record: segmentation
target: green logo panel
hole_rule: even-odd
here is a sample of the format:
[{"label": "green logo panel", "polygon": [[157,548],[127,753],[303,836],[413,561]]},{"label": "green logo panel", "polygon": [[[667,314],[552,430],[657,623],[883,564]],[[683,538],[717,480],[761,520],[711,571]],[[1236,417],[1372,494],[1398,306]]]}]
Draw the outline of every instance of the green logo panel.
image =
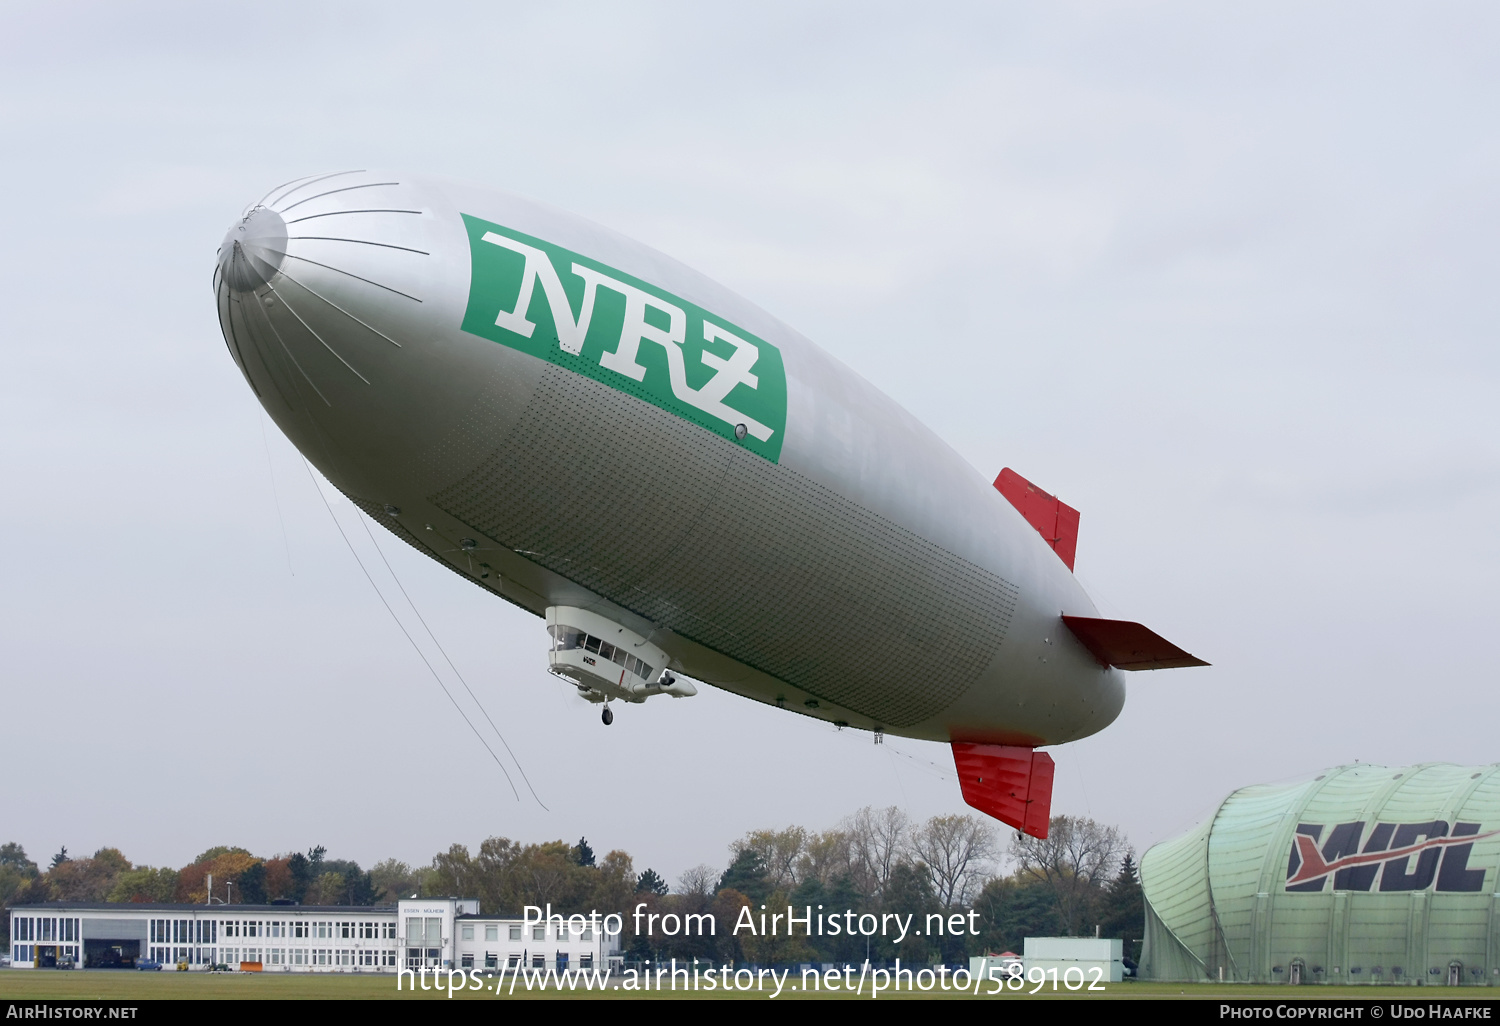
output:
[{"label": "green logo panel", "polygon": [[473,272],[462,330],[548,361],[657,406],[747,448],[774,463],[779,460],[786,419],[786,379],[778,348],[705,310],[631,276],[550,243],[465,214]]}]

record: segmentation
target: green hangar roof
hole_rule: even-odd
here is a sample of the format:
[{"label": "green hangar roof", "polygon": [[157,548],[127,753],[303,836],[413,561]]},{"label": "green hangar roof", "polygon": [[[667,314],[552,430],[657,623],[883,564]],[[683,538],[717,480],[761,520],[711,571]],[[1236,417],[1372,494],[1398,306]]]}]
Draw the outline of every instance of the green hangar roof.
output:
[{"label": "green hangar roof", "polygon": [[1247,787],[1231,794],[1207,821],[1185,835],[1151,847],[1139,865],[1148,918],[1140,974],[1151,979],[1302,983],[1500,984],[1500,765],[1470,768],[1441,763],[1398,768],[1358,764],[1338,767],[1303,781]]}]

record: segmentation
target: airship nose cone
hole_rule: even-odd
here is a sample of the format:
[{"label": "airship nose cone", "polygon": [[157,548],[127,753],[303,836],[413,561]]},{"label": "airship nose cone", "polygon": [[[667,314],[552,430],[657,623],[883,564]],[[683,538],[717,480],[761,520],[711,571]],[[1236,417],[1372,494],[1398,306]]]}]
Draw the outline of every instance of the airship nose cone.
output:
[{"label": "airship nose cone", "polygon": [[258,205],[226,232],[218,254],[219,267],[224,281],[236,292],[249,292],[265,284],[278,272],[285,257],[288,238],[286,224],[281,215],[270,208]]}]

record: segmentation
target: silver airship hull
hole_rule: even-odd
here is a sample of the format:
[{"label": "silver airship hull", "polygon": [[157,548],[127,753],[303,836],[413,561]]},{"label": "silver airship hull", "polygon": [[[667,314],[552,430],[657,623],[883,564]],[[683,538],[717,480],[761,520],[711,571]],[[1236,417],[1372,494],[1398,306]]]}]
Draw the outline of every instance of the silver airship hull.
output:
[{"label": "silver airship hull", "polygon": [[[1124,705],[1123,676],[1094,657],[1062,626],[1059,615],[1098,615],[1074,576],[1016,509],[953,450],[867,381],[752,304],[665,256],[590,222],[502,193],[437,179],[348,171],[290,183],[253,204],[224,240],[214,281],[227,346],[267,412],[311,463],[375,521],[477,585],[539,616],[558,605],[590,610],[650,641],[678,672],[743,696],[830,721],[917,738],[1033,747],[1081,738],[1108,726]],[[911,359],[935,358],[943,339],[916,342]],[[996,402],[988,388],[970,382],[970,402]]]}]

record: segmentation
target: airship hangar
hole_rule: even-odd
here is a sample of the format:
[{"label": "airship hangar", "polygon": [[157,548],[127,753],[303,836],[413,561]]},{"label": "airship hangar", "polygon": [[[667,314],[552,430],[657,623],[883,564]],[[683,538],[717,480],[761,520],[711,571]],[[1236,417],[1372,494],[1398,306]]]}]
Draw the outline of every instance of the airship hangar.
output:
[{"label": "airship hangar", "polygon": [[1306,780],[1246,787],[1232,793],[1196,829],[1148,849],[1139,866],[1146,903],[1146,936],[1139,969],[1144,979],[1202,982],[1496,986],[1500,981],[1500,767],[1427,764],[1401,768],[1356,764],[1332,768]]}]

